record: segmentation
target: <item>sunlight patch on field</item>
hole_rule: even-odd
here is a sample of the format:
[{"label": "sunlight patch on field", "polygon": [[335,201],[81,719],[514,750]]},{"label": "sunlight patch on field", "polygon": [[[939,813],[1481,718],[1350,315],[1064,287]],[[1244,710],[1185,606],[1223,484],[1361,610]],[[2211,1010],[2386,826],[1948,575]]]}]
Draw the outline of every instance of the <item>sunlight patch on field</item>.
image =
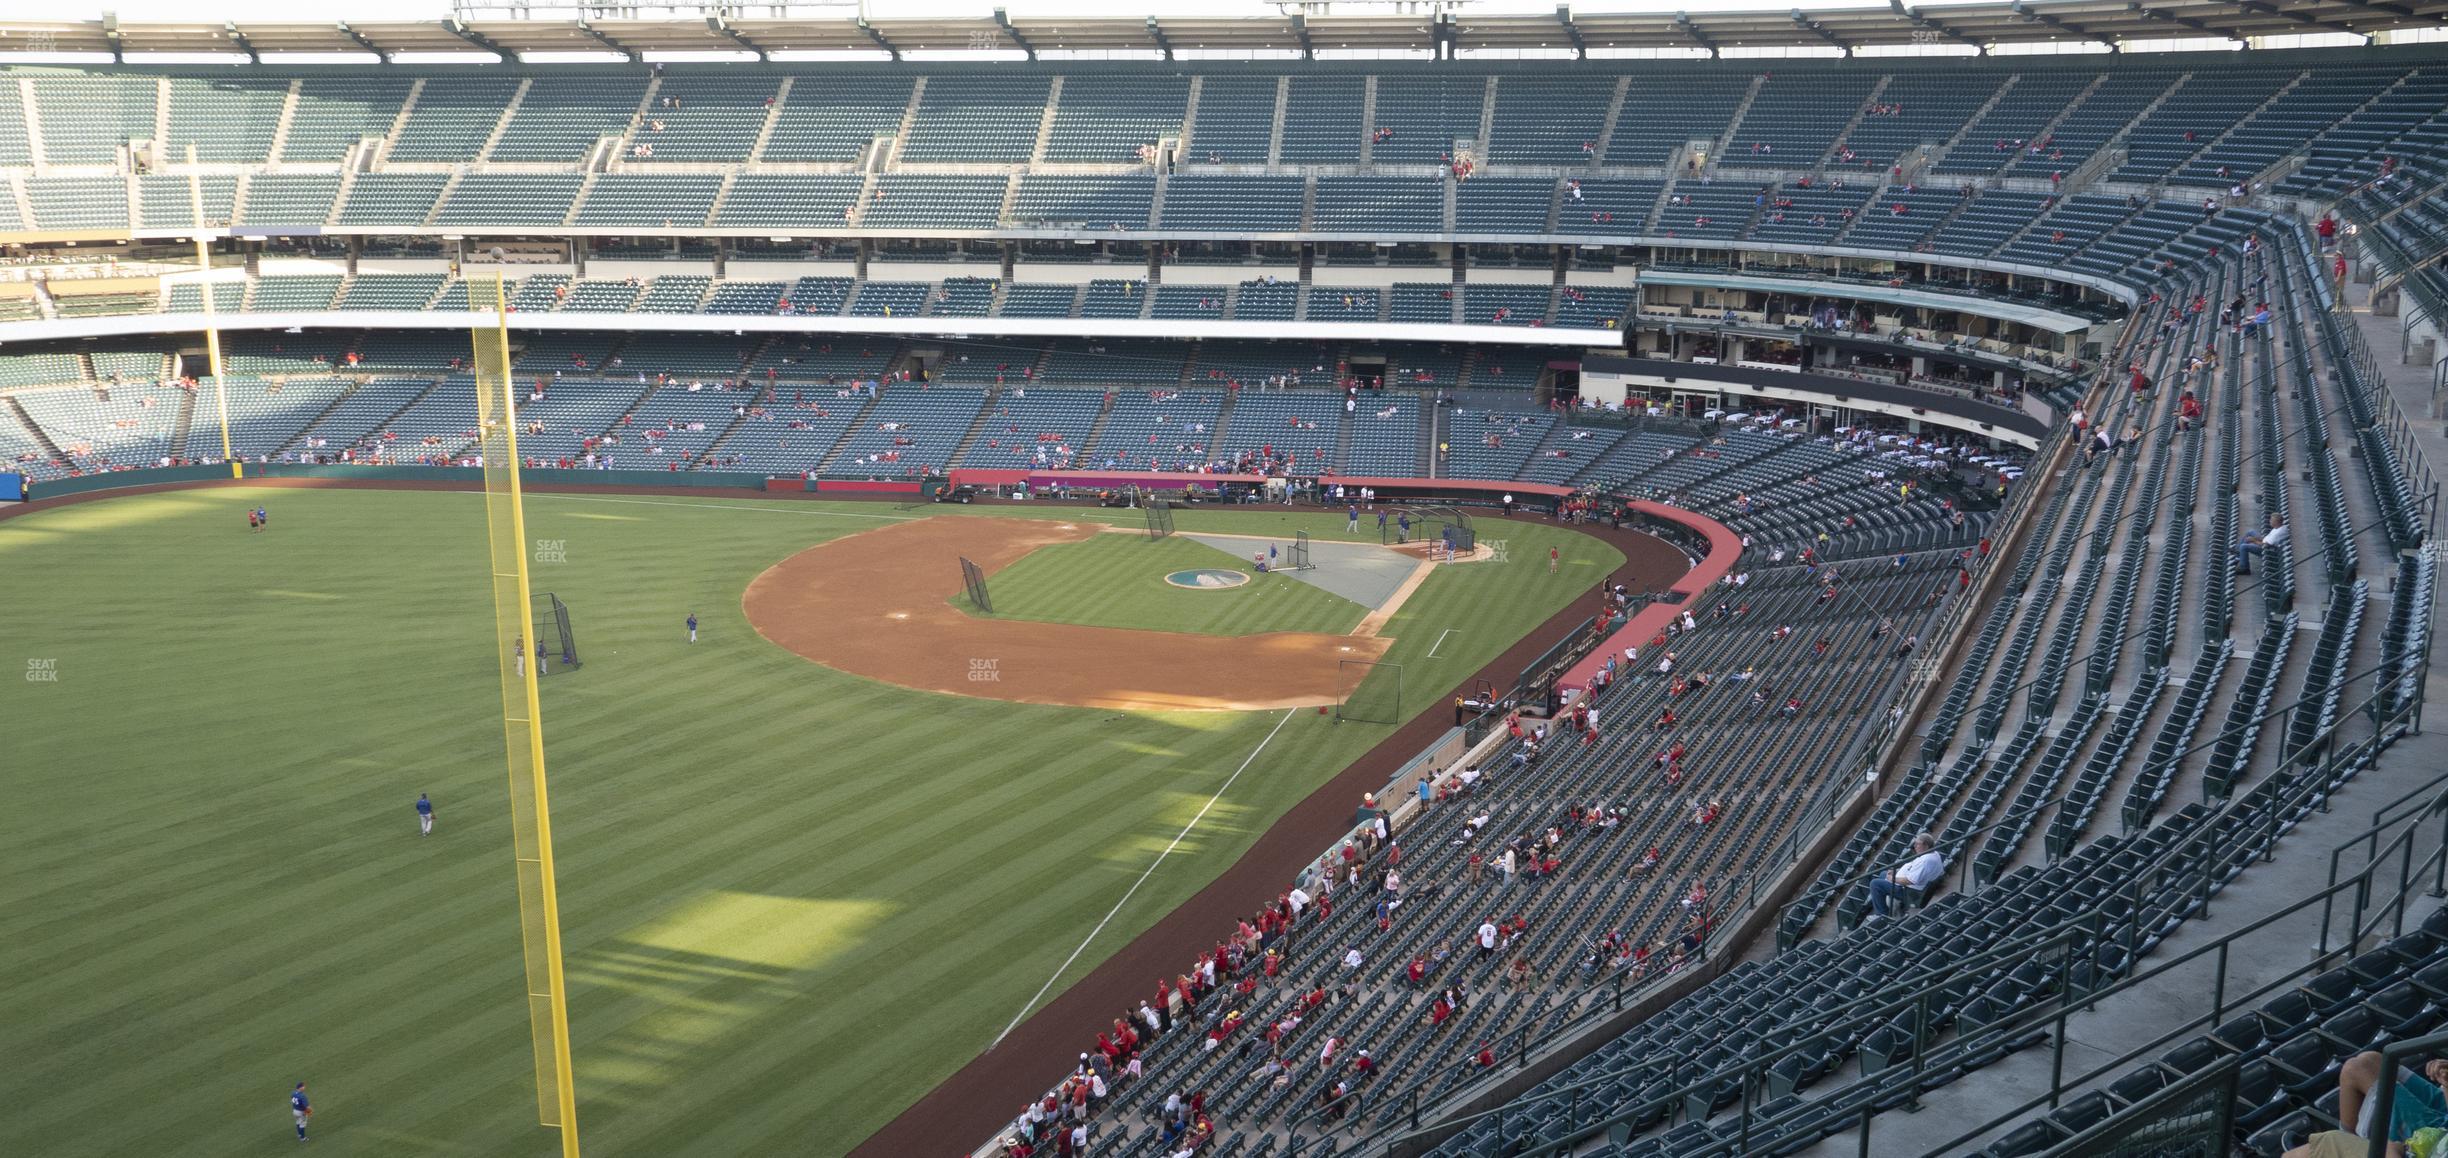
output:
[{"label": "sunlight patch on field", "polygon": [[337,601],[347,598],[343,595],[330,592],[312,592],[281,589],[263,589],[258,593],[265,596],[289,599],[317,601]]},{"label": "sunlight patch on field", "polygon": [[808,899],[722,890],[711,892],[620,938],[636,945],[735,960],[781,969],[815,968],[854,946],[862,935],[887,915],[892,906],[880,901]]}]

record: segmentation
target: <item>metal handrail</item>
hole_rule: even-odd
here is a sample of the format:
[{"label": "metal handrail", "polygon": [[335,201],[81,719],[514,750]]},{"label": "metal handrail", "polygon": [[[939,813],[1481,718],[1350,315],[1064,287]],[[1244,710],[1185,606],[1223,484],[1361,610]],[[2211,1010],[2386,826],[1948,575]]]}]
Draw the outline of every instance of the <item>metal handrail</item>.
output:
[{"label": "metal handrail", "polygon": [[[2291,977],[2317,969],[2350,948],[2363,932],[2363,916],[2374,874],[2386,867],[2385,852],[2351,876],[2334,882],[2300,900],[2206,944],[2114,984],[2096,995],[2102,999],[2159,977],[2207,954],[2217,953],[2220,963],[2211,1014],[2192,1019],[2164,1034],[2067,1082],[2060,1075],[2046,1092],[1932,1149],[1931,1154],[1949,1153],[2044,1104],[2054,1106],[2068,1092],[2157,1049],[2194,1026],[2223,1019],[2229,1006],[2225,996],[2225,961],[2234,941],[2317,904],[2325,907],[2320,945],[2308,966],[2238,1000],[2254,1000]],[[2386,747],[2395,737],[2388,734],[2386,725],[2419,712],[2419,705],[2410,702],[2376,724],[2375,733],[2348,749],[2329,752],[2318,761],[2323,774],[2305,779],[2295,790],[2299,798],[2326,792],[2334,768]],[[2412,881],[2411,841],[2418,828],[2409,827],[2387,846],[2390,851],[2402,849],[2399,892],[2391,898],[2400,933],[2404,914],[2406,885]],[[2353,890],[2358,908],[2349,923],[2350,935],[2333,949],[2330,942],[2333,904],[2339,892]],[[2448,825],[2443,826],[2440,845],[2422,863],[2436,872],[2448,872]],[[2448,792],[2443,792],[2425,809],[2448,816]],[[2368,836],[2360,832],[2339,847],[2350,847]],[[2353,716],[2343,712],[2331,732]]]}]

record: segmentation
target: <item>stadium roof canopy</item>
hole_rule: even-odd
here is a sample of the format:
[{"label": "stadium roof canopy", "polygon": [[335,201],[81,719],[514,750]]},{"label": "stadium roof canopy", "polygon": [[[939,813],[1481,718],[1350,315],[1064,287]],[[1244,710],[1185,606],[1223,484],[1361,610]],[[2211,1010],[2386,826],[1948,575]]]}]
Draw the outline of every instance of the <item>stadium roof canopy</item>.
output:
[{"label": "stadium roof canopy", "polygon": [[1832,52],[1941,48],[1962,51],[2031,46],[2335,36],[2358,37],[2448,27],[2448,0],[2018,0],[1827,7],[1716,5],[1705,11],[1576,12],[1570,5],[1542,11],[1287,15],[1227,18],[1006,16],[1000,9],[972,18],[861,18],[838,8],[781,18],[579,19],[579,8],[553,9],[549,0],[524,7],[530,18],[411,21],[169,23],[0,21],[0,62],[17,53],[124,59],[159,54],[229,54],[260,59],[265,54],[489,54],[507,57],[616,53],[635,59],[686,53],[843,54],[996,59],[1015,55],[1276,56],[1403,54],[1446,56],[1513,50],[1608,55],[1647,50],[1700,54],[1786,49]]}]

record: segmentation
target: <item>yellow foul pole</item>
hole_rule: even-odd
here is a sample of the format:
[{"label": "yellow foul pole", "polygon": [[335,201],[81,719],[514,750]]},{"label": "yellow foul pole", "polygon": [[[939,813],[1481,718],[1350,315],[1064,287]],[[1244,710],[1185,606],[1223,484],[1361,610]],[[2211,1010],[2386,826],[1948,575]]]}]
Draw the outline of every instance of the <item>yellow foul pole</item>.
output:
[{"label": "yellow foul pole", "polygon": [[493,320],[476,325],[473,339],[481,465],[485,483],[491,581],[496,610],[496,653],[501,662],[503,713],[531,1029],[541,1123],[559,1128],[564,1158],[579,1158],[579,1148],[564,970],[537,679],[547,664],[558,661],[539,640],[532,608],[507,328],[506,296],[498,273],[487,285],[469,279],[470,313],[492,313]]},{"label": "yellow foul pole", "polygon": [[[212,279],[210,242],[214,236],[207,227],[200,190],[200,178],[191,171],[188,179],[192,218],[198,229],[194,241],[203,279],[199,296],[206,321],[204,330],[208,357],[208,371],[214,383],[224,461],[230,465],[233,478],[243,478],[243,465],[232,453],[223,362],[217,325],[215,321],[215,283]],[[191,144],[186,152],[191,165],[195,160],[195,148]]]}]

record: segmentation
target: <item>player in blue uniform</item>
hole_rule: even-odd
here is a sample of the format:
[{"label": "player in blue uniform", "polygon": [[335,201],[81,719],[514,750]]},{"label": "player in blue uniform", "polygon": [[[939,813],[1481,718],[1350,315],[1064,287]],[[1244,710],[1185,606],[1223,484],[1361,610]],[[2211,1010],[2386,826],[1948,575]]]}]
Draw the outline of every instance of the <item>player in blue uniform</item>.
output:
[{"label": "player in blue uniform", "polygon": [[697,642],[698,620],[692,611],[687,618],[686,624],[690,643]]},{"label": "player in blue uniform", "polygon": [[297,1139],[301,1142],[308,1142],[307,1125],[312,1112],[306,1092],[306,1084],[301,1081],[295,1085],[289,1098]]},{"label": "player in blue uniform", "polygon": [[427,795],[421,793],[415,807],[420,823],[421,835],[430,835],[433,830],[433,807]]}]

